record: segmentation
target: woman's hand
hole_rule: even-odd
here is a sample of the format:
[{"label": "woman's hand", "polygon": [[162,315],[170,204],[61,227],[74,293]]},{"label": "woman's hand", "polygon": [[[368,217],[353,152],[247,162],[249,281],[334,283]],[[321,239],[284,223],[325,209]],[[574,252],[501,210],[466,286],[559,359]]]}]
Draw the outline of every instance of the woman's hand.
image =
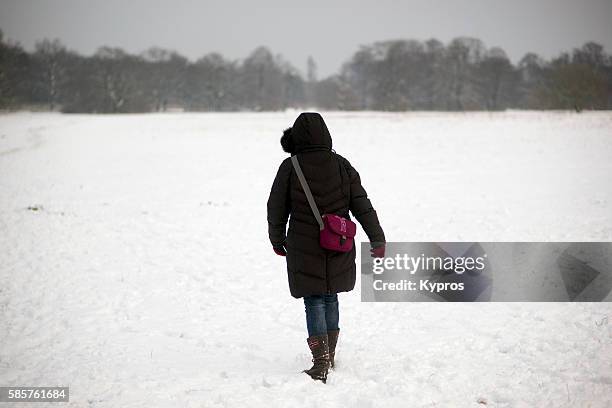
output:
[{"label": "woman's hand", "polygon": [[383,244],[381,245],[370,249],[371,255],[371,257],[376,258],[384,258],[385,252],[385,244]]}]

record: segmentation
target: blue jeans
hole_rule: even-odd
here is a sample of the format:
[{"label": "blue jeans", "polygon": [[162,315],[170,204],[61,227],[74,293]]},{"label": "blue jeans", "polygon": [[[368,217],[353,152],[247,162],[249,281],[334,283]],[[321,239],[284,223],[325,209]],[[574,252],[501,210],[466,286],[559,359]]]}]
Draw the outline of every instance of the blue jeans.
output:
[{"label": "blue jeans", "polygon": [[316,295],[303,297],[305,306],[307,328],[309,337],[327,334],[328,331],[334,330],[338,330],[339,314],[337,294],[328,294],[324,295]]}]

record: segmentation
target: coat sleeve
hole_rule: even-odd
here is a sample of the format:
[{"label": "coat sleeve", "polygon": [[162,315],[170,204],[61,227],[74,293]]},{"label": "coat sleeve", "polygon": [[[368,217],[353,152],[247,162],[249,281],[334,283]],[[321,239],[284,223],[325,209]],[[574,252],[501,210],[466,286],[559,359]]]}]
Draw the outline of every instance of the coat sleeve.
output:
[{"label": "coat sleeve", "polygon": [[286,238],[286,226],[290,211],[289,186],[291,171],[291,163],[290,159],[286,159],[281,164],[278,170],[272,186],[267,204],[267,215],[269,239],[273,247],[284,245]]},{"label": "coat sleeve", "polygon": [[379,246],[386,242],[384,233],[379,221],[377,214],[368,196],[366,191],[362,185],[359,174],[355,168],[350,163],[347,159],[342,158],[349,177],[350,191],[350,196],[349,209],[363,228],[371,243],[375,246]]}]

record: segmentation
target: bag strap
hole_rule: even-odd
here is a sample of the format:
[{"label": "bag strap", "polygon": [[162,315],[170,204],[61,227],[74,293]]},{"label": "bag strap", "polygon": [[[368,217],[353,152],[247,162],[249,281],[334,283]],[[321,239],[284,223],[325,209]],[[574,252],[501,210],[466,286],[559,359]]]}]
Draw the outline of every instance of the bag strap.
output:
[{"label": "bag strap", "polygon": [[291,157],[292,164],[295,170],[298,178],[306,196],[314,216],[316,220],[319,225],[320,230],[324,230],[324,224],[310,189],[308,184],[301,169],[300,165],[298,161],[297,154]]}]

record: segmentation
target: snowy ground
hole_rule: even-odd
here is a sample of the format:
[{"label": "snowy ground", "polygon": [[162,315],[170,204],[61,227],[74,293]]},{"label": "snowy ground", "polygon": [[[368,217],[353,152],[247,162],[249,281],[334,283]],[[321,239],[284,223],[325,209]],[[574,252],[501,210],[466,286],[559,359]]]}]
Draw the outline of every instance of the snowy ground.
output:
[{"label": "snowy ground", "polygon": [[[20,113],[0,115],[0,385],[48,386],[70,385],[72,407],[285,407],[300,406],[351,407],[612,407],[612,307],[610,303],[360,304],[358,290],[341,296],[341,333],[337,371],[331,374],[327,385],[316,383],[299,372],[309,364],[302,304],[289,296],[283,259],[274,255],[267,240],[265,205],[272,179],[284,155],[278,143],[282,130],[293,122],[297,112],[250,114],[182,114],[95,116]],[[359,169],[390,241],[612,241],[612,113],[507,113],[435,114],[332,113],[325,115],[337,149]]]}]

